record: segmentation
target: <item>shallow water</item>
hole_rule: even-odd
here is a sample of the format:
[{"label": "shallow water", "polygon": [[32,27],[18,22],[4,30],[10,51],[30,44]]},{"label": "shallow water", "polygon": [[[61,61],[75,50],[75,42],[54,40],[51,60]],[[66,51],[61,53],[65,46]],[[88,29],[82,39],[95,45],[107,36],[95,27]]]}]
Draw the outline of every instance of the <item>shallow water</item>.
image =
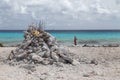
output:
[{"label": "shallow water", "polygon": [[[54,31],[50,30],[52,31],[46,31],[48,32],[52,34],[52,35],[56,37],[59,42],[65,45],[72,45],[73,43],[74,36],[76,36],[78,40],[78,42],[77,40],[78,44],[120,44],[120,31],[105,31],[101,30],[97,31],[94,30],[90,31],[74,31],[76,30],[72,31],[63,31],[65,30]],[[0,31],[0,42],[4,44],[5,45],[14,45],[22,42],[22,41],[24,37],[23,38],[24,34],[23,31]]]}]

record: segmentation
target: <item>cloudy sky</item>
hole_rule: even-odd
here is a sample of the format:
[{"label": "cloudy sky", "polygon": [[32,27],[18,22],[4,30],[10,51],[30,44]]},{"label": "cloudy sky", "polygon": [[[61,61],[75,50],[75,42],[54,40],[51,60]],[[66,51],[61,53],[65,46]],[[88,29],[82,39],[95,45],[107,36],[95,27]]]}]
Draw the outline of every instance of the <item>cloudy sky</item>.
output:
[{"label": "cloudy sky", "polygon": [[23,29],[27,28],[28,24],[33,23],[37,24],[41,19],[45,24],[46,26],[46,29],[120,29],[120,0],[0,0],[0,29]]}]

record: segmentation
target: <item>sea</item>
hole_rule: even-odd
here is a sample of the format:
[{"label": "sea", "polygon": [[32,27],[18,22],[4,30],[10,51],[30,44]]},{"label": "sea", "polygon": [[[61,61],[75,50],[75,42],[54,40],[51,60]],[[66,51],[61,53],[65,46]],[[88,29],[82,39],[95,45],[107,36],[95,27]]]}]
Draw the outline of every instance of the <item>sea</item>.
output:
[{"label": "sea", "polygon": [[[45,30],[54,36],[58,41],[59,43],[64,45],[71,46],[74,44],[74,36],[78,37],[77,38],[77,43],[78,45],[91,44],[97,45],[112,44],[120,44],[120,31],[118,30]],[[0,43],[1,43],[6,46],[13,46],[19,44],[21,44],[24,39],[24,30],[0,30]]]}]

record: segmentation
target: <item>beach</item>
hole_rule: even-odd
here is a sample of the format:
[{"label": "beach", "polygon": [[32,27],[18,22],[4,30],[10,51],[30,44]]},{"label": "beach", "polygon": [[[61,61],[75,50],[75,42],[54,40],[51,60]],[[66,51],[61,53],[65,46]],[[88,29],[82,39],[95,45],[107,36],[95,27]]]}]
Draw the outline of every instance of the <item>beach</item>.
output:
[{"label": "beach", "polygon": [[1,0],[0,3],[0,80],[120,80],[120,0]]},{"label": "beach", "polygon": [[78,62],[74,65],[69,64],[51,65],[45,65],[39,64],[35,69],[37,70],[31,71],[30,71],[24,68],[22,68],[18,65],[14,66],[11,66],[5,63],[4,60],[7,59],[8,55],[10,54],[11,50],[15,50],[17,48],[15,47],[0,47],[0,80],[119,80],[120,78],[120,47],[82,47],[78,46],[80,47],[66,47],[71,53],[74,60]]}]

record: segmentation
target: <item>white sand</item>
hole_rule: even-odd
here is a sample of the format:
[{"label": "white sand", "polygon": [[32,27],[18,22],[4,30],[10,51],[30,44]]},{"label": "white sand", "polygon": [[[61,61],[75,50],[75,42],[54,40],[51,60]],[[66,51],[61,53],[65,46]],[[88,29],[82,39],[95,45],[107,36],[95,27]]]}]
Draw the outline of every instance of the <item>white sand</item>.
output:
[{"label": "white sand", "polygon": [[[63,65],[63,67],[59,67],[55,65],[50,65],[44,66],[46,65],[40,65],[36,67],[36,71],[32,72],[32,73],[29,71],[23,68],[19,68],[18,66],[10,66],[7,64],[2,63],[2,60],[6,59],[9,54],[11,50],[16,49],[13,47],[2,47],[4,48],[0,48],[0,80],[120,80],[120,47],[109,48],[109,47],[104,48],[102,47],[68,47],[69,50],[74,53],[73,59],[80,60],[81,62],[75,66],[74,66],[67,64]],[[97,62],[98,60],[98,65],[90,64],[89,64],[91,60],[93,60],[94,58]]]}]

